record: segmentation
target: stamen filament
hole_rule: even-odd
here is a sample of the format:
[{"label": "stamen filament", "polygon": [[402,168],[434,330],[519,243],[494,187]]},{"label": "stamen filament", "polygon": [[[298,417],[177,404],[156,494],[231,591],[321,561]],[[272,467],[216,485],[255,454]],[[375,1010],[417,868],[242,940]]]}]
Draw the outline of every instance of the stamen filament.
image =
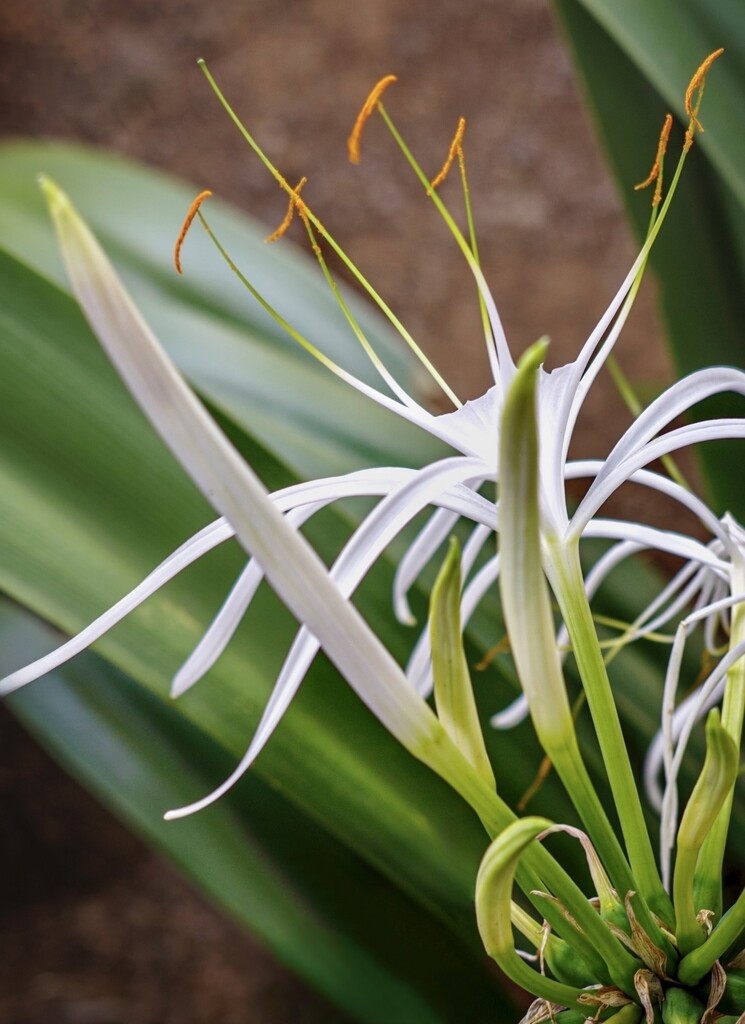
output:
[{"label": "stamen filament", "polygon": [[421,406],[417,403],[395,379],[377,354],[343,297],[331,273],[321,248],[316,238],[313,226],[307,213],[307,208],[304,204],[299,210],[299,214],[306,228],[313,252],[316,257],[325,279],[334,297],[350,327],[375,368],[388,386],[404,405],[421,410]]},{"label": "stamen filament", "polygon": [[461,250],[476,281],[481,295],[487,307],[491,328],[487,339],[487,353],[495,384],[506,385],[509,381],[502,379],[510,372],[509,368],[514,366],[499,315],[478,261],[451,215],[410,150],[404,141],[381,102],[378,110],[396,143],[437,209]]},{"label": "stamen filament", "polygon": [[[460,408],[463,404],[393,312],[342,248],[305,203],[303,207],[309,220],[333,249],[348,269],[400,335],[420,362],[456,408]],[[268,171],[288,194],[292,195],[294,191],[287,181],[267,156],[233,110],[208,69],[204,60],[200,59],[198,63],[220,104],[246,141]]]}]

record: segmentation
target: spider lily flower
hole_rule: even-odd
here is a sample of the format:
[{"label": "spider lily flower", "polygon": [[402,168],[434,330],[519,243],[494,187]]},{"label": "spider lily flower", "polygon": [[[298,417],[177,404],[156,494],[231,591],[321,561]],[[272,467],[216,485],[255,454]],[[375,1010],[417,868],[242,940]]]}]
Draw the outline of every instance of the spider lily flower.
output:
[{"label": "spider lily flower", "polygon": [[[387,307],[300,198],[298,189],[291,189],[239,121],[213,82],[218,97],[266,166],[289,193],[291,210],[298,209],[317,252],[316,236],[333,247],[396,326],[457,407],[453,412],[435,416],[424,408],[395,381],[372,350],[336,288],[321,255],[320,263],[358,340],[363,344],[389,391],[375,389],[334,364],[267,305],[212,235],[219,249],[250,290],[291,335],[334,372],[371,399],[445,443],[455,453],[417,471],[402,466],[367,470],[285,488],[269,498],[295,531],[325,505],[348,496],[378,497],[379,503],[354,532],[331,568],[331,576],[342,597],[350,598],[387,545],[426,508],[435,511],[400,563],[394,588],[394,606],[402,619],[411,619],[406,593],[459,518],[474,525],[464,550],[463,569],[467,575],[498,528],[498,505],[479,492],[483,485],[498,481],[498,440],[505,393],[517,370],[477,261],[475,239],[466,243],[439,197],[404,144],[378,97],[377,106],[416,173],[426,182],[428,194],[449,225],[474,274],[487,317],[486,343],[494,383],[481,397],[461,405]],[[654,458],[652,439],[679,410],[673,401],[647,410],[646,431],[628,432],[616,448],[615,476],[599,461],[574,462],[567,458],[571,436],[585,396],[615,344],[632,305],[649,252],[669,208],[680,168],[643,248],[609,306],[574,362],[549,372],[540,369],[538,384],[541,445],[540,483],[543,536],[557,550],[572,551],[581,537],[608,538],[671,552],[683,558],[713,559],[705,546],[686,536],[596,516],[597,508],[626,478],[671,494],[690,508],[693,500],[684,489],[643,467]],[[7,692],[37,677],[88,645],[159,587],[210,548],[232,536],[236,528],[232,514],[201,531],[152,572],[135,590],[56,652],[2,681],[0,691]],[[267,570],[262,558],[251,558],[203,639],[174,679],[173,696],[183,693],[209,670],[241,621]],[[209,799],[213,799],[236,781],[259,753],[293,697],[320,646],[317,633],[303,622],[248,751],[231,777]],[[466,582],[461,613],[465,622],[485,590],[499,574],[499,555],[495,555]],[[425,695],[431,679],[426,636],[417,647],[408,675],[415,688]],[[581,477],[598,478],[570,522],[564,489],[565,480]],[[723,370],[719,379],[698,391],[743,387],[743,376]],[[93,273],[81,301],[95,307],[98,278]],[[204,192],[188,213],[187,224],[197,216],[212,234],[199,208]],[[176,261],[179,270],[183,231],[177,244]],[[587,516],[584,509],[595,500],[597,507]],[[686,394],[697,390],[693,380]],[[561,559],[553,557],[558,572]]]},{"label": "spider lily flower", "polygon": [[[42,184],[50,206],[73,287],[93,329],[140,407],[197,485],[229,523],[238,541],[253,558],[287,607],[301,621],[363,701],[406,749],[446,780],[476,810],[490,836],[497,835],[516,818],[496,792],[487,766],[474,764],[450,736],[465,729],[474,740],[474,718],[462,691],[463,675],[459,667],[443,681],[442,700],[447,707],[444,724],[409,684],[398,664],[348,600],[310,546],[287,519],[184,382],[140,316],[92,234],[57,187],[47,180]],[[636,960],[606,931],[574,882],[544,849],[527,851],[518,880],[526,894],[548,888],[567,905],[576,905],[574,916],[584,935],[576,940],[587,963],[600,962],[600,969],[618,984],[629,986]],[[450,609],[438,617],[446,633],[456,630],[454,580],[451,566],[442,584],[443,600]],[[560,913],[547,906],[545,915],[561,938],[568,925]],[[215,544],[226,523],[221,520],[201,533],[202,544]],[[167,576],[183,557],[183,551],[161,570]],[[166,816],[177,817],[195,808],[183,808]]]}]

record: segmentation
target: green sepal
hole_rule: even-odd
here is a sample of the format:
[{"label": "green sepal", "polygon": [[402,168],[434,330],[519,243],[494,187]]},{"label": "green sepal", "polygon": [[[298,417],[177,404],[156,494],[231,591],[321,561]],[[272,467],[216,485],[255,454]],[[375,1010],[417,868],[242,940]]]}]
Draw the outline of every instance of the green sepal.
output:
[{"label": "green sepal", "polygon": [[679,948],[684,955],[703,943],[705,935],[697,919],[697,909],[693,900],[694,876],[706,877],[708,865],[697,863],[702,846],[737,778],[739,766],[739,753],[732,739],[722,726],[718,709],[711,709],[706,724],[707,751],[703,767],[683,814],[677,837],[677,857],[674,875],[673,888]]}]

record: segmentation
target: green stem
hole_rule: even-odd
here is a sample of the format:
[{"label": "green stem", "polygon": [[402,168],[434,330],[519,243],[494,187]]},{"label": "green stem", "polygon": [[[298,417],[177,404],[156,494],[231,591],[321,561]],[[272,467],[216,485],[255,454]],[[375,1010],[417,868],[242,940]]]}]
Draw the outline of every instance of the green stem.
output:
[{"label": "green stem", "polygon": [[[598,958],[602,958],[610,977],[616,985],[632,996],[635,992],[633,978],[640,965],[638,960],[615,938],[574,881],[541,844],[533,843],[525,852],[517,872],[517,884],[546,918],[557,933],[576,949],[589,965],[597,969]],[[463,758],[457,776],[451,771],[447,777],[449,781],[478,814],[489,836],[493,839],[518,818],[505,802]],[[546,890],[558,899],[561,905],[576,922],[581,931],[570,925],[560,910],[549,907],[546,901],[537,902],[532,895],[532,890]]]},{"label": "green stem", "polygon": [[673,914],[669,897],[664,889],[656,863],[610,684],[584,586],[578,543],[550,544],[550,555],[546,562],[546,570],[558,601],[563,620],[566,625],[594,724],[630,861],[634,882],[644,900],[661,919],[671,922]]},{"label": "green stem", "polygon": [[711,970],[714,964],[738,938],[745,927],[745,891],[743,891],[737,900],[703,944],[683,958],[678,968],[678,978],[685,985],[695,985]]},{"label": "green stem", "polygon": [[696,918],[696,912],[693,893],[693,882],[699,850],[695,848],[686,848],[678,844],[673,883],[673,895],[676,919],[676,935],[681,953],[686,954],[702,943],[702,929]]}]

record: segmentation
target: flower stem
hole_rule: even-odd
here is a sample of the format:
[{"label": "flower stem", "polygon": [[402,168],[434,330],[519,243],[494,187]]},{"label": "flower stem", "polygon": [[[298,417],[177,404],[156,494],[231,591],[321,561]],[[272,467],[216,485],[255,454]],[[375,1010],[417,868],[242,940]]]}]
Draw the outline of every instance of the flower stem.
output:
[{"label": "flower stem", "polygon": [[705,942],[682,959],[678,969],[678,978],[685,985],[695,985],[710,971],[714,964],[738,938],[745,928],[745,890],[725,915]]},{"label": "flower stem", "polygon": [[672,906],[662,884],[642,810],[635,778],[632,770],[615,703],[584,586],[578,543],[552,543],[546,569],[566,625],[594,724],[619,818],[636,886],[646,903],[663,920],[672,922]]}]

